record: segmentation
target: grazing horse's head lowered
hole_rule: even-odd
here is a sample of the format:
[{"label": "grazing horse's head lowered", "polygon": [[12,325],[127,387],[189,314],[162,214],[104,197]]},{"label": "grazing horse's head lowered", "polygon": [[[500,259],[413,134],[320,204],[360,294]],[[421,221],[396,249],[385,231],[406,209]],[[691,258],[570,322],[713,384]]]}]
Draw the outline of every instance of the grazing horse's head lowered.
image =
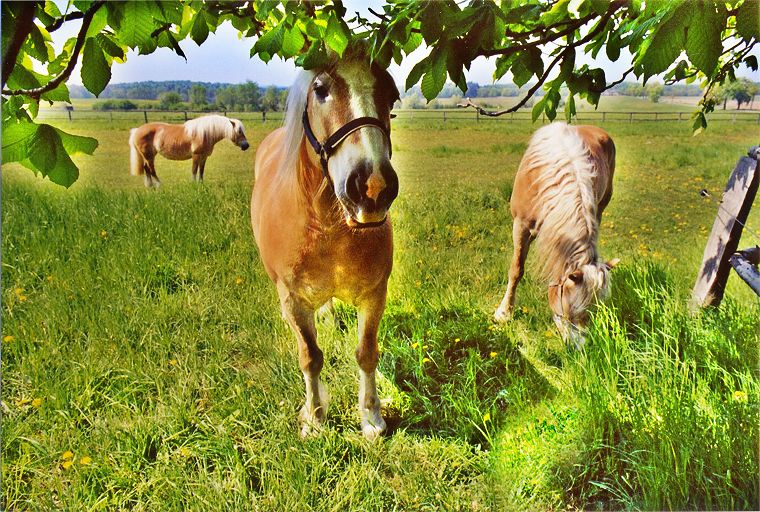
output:
[{"label": "grazing horse's head lowered", "polygon": [[398,194],[398,178],[391,164],[390,110],[400,94],[388,72],[373,64],[367,74],[367,63],[348,59],[312,76],[302,118],[304,132],[313,150],[312,158],[317,159],[325,178],[330,182],[343,211],[347,225],[351,227],[373,227],[384,223],[389,207]]}]

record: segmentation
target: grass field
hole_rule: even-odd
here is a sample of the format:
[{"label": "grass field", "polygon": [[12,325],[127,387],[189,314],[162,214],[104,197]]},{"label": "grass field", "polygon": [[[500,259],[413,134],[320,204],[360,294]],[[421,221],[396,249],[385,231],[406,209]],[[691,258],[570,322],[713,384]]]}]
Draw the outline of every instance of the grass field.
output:
[{"label": "grass field", "polygon": [[[360,438],[356,408],[355,311],[339,304],[336,319],[319,325],[320,342],[326,357],[324,376],[332,398],[326,429],[317,438],[301,440],[296,426],[303,388],[293,337],[280,317],[276,294],[257,257],[248,219],[254,150],[275,122],[247,124],[253,150],[245,153],[223,141],[208,162],[205,185],[189,183],[189,163],[156,161],[163,188],[150,192],[128,172],[127,122],[60,123],[66,128],[101,140],[94,157],[75,157],[83,173],[71,190],[63,190],[14,165],[4,166],[2,238],[3,328],[3,508],[11,510],[328,510],[758,509],[759,303],[747,287],[732,275],[721,309],[691,314],[686,305],[716,208],[698,197],[703,187],[719,195],[736,160],[757,141],[754,127],[713,122],[705,134],[692,138],[689,122],[606,123],[619,148],[615,192],[601,226],[601,256],[623,259],[614,273],[611,299],[594,314],[586,350],[568,350],[556,334],[539,277],[529,270],[518,292],[516,318],[502,327],[489,319],[504,290],[511,247],[509,201],[512,179],[534,125],[503,122],[447,122],[396,119],[393,136],[393,162],[400,176],[401,194],[392,209],[396,242],[388,305],[381,329],[380,392],[390,433],[374,445]],[[760,210],[755,209],[748,224],[760,229]],[[757,243],[747,233],[743,245]]]}]

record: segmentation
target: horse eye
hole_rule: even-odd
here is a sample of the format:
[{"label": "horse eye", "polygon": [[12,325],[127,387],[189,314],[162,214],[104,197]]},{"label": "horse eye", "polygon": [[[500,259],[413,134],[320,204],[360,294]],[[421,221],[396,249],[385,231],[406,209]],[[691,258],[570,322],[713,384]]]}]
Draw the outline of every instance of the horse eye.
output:
[{"label": "horse eye", "polygon": [[313,88],[315,93],[317,97],[320,101],[324,101],[326,98],[328,94],[328,89],[325,84],[319,83],[314,83]]}]

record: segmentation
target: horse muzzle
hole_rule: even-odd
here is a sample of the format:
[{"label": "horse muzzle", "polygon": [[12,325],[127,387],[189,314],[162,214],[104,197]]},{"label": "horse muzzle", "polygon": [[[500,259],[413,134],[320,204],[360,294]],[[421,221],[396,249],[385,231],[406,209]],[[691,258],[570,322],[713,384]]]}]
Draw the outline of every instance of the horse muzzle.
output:
[{"label": "horse muzzle", "polygon": [[370,161],[365,161],[354,167],[347,177],[342,191],[336,190],[336,194],[347,215],[347,223],[352,227],[369,227],[383,224],[392,203],[398,195],[399,184],[397,176],[389,161],[385,161],[374,167]]},{"label": "horse muzzle", "polygon": [[244,151],[248,149],[249,148],[249,144],[246,139],[239,144],[239,147]]}]

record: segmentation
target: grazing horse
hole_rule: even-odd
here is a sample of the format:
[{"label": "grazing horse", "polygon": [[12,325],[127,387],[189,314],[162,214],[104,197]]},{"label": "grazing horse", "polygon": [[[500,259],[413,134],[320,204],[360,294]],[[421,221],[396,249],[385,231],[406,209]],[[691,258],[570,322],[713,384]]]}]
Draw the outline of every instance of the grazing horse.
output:
[{"label": "grazing horse", "polygon": [[159,187],[161,183],[156,174],[155,165],[155,158],[158,153],[170,160],[186,160],[192,158],[192,176],[194,181],[203,181],[206,160],[213,150],[215,144],[226,137],[243,150],[247,150],[249,145],[245,135],[242,121],[219,115],[208,115],[187,121],[182,125],[174,125],[163,123],[149,123],[131,130],[129,142],[131,150],[130,159],[131,175],[145,174],[145,187]]},{"label": "grazing horse", "polygon": [[387,283],[392,268],[392,228],[388,210],[398,192],[398,179],[391,164],[390,111],[399,94],[391,76],[376,64],[371,64],[362,51],[354,49],[322,68],[302,72],[288,94],[285,125],[267,136],[257,151],[251,209],[252,226],[261,259],[278,292],[283,315],[297,338],[300,366],[305,380],[306,398],[300,414],[304,436],[319,428],[326,416],[327,394],[320,380],[324,356],[317,343],[315,311],[335,298],[356,305],[358,312],[358,347],[355,353],[360,375],[358,399],[362,430],[366,438],[373,439],[385,430],[375,383],[375,372],[378,361],[377,331],[385,307]]},{"label": "grazing horse", "polygon": [[588,310],[595,298],[603,298],[608,291],[610,270],[618,263],[617,258],[606,263],[600,260],[596,249],[599,224],[604,209],[610,201],[615,163],[615,146],[609,135],[601,129],[593,126],[573,126],[562,123],[554,123],[535,131],[516,175],[510,202],[513,221],[513,239],[514,251],[506,293],[494,316],[496,321],[505,321],[511,316],[514,304],[515,290],[523,275],[525,262],[531,241],[536,239],[543,263],[543,271],[548,282],[548,294],[554,320],[563,337],[571,340],[578,346],[583,344],[582,332],[588,320]]}]

